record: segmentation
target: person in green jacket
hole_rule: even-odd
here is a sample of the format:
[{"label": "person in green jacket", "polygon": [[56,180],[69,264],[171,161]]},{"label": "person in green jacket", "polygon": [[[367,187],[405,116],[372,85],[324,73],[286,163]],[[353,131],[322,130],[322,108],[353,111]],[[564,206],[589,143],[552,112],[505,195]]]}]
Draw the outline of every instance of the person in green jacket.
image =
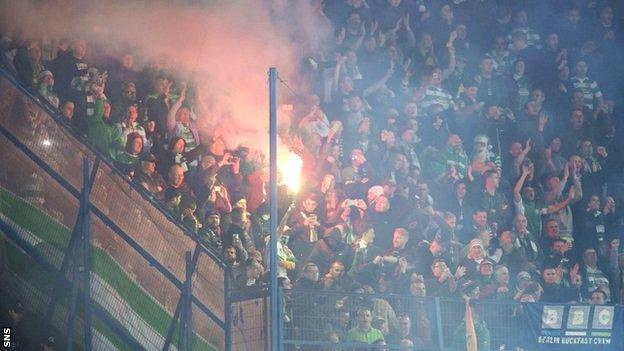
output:
[{"label": "person in green jacket", "polygon": [[88,119],[88,137],[95,147],[113,160],[116,160],[117,156],[121,153],[125,145],[124,145],[122,137],[118,129],[113,125],[108,123],[108,118],[110,117],[111,107],[103,94],[96,97],[95,108],[95,112],[92,118]]},{"label": "person in green jacket", "polygon": [[365,307],[360,307],[357,312],[357,325],[347,333],[347,337],[350,342],[368,344],[376,344],[384,341],[384,336],[380,330],[372,327],[372,313],[370,309]]}]

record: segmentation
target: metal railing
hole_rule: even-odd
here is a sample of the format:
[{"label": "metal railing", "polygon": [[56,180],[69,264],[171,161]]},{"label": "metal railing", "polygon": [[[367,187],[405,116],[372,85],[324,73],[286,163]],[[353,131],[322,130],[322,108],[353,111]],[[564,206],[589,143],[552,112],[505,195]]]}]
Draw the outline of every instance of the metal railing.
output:
[{"label": "metal railing", "polygon": [[[40,274],[34,277],[9,262],[11,272],[22,281],[21,285],[46,298],[48,305],[58,304],[59,309],[52,308],[51,321],[63,320],[58,311],[72,311],[74,302],[61,298],[55,302],[54,290],[70,289],[74,270],[90,265],[88,290],[97,316],[92,327],[98,339],[87,345],[79,333],[75,334],[74,342],[87,348],[108,344],[118,349],[159,349],[184,337],[176,325],[183,324],[193,331],[185,335],[186,345],[198,349],[230,349],[230,308],[225,287],[229,278],[226,268],[213,249],[202,246],[197,237],[177,222],[144,190],[123,177],[103,155],[91,148],[83,137],[76,135],[56,111],[18,84],[10,73],[0,67],[0,155],[3,166],[0,170],[0,220],[2,234],[10,240],[9,248],[19,259],[30,263]],[[84,221],[89,223],[87,241],[92,256],[80,265],[71,259],[63,268],[63,261],[73,253],[70,243],[75,235],[84,235]],[[90,177],[83,177],[83,160],[99,163]],[[81,312],[76,328],[89,319]],[[176,323],[176,314],[186,317]],[[190,267],[187,253],[193,253]],[[87,184],[91,192],[84,197]]]},{"label": "metal railing", "polygon": [[[432,297],[418,297],[407,295],[348,293],[321,291],[293,290],[281,290],[280,294],[284,305],[282,318],[283,328],[281,347],[285,350],[350,350],[354,349],[371,350],[465,350],[464,302],[459,299]],[[492,301],[476,301],[473,310],[477,324],[477,333],[487,331],[487,336],[478,335],[483,343],[487,337],[491,349],[496,350],[502,345],[506,345],[507,349],[515,349],[519,339],[521,304],[514,301]],[[348,337],[349,331],[357,325],[357,310],[361,307],[366,307],[372,311],[373,320],[372,325],[384,333],[384,342],[369,344],[359,343]],[[398,331],[404,317],[408,315],[411,326],[409,337],[402,337]]]}]

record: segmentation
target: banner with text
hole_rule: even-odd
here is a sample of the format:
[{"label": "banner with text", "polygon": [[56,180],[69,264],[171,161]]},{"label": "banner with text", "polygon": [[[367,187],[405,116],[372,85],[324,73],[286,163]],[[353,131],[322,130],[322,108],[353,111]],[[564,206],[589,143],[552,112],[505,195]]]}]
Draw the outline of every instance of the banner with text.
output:
[{"label": "banner with text", "polygon": [[624,306],[576,305],[528,303],[524,305],[524,313],[527,323],[527,337],[522,339],[527,343],[524,348],[532,350],[541,350],[592,351],[599,349],[607,351],[614,350],[622,351],[624,343]]}]

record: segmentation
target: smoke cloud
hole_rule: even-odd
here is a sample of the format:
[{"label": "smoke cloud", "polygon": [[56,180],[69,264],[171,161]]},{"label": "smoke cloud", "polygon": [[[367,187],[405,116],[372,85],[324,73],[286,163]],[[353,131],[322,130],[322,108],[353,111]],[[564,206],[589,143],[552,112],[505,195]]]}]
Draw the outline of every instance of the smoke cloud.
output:
[{"label": "smoke cloud", "polygon": [[[183,78],[195,80],[201,88],[201,94],[208,111],[200,119],[204,135],[222,134],[232,147],[243,141],[253,140],[255,147],[265,146],[262,141],[267,140],[268,120],[268,68],[274,66],[278,68],[281,77],[302,96],[307,95],[309,83],[301,79],[300,68],[305,57],[325,45],[332,28],[317,11],[314,4],[308,1],[268,0],[214,1],[204,4],[175,1],[86,1],[82,0],[56,1],[4,1],[0,2],[0,21],[8,30],[28,38],[85,38],[88,44],[87,61],[96,62],[106,55],[118,56],[125,51],[131,52],[139,64],[154,64],[177,72]],[[280,97],[282,103],[289,94],[281,87]]]}]

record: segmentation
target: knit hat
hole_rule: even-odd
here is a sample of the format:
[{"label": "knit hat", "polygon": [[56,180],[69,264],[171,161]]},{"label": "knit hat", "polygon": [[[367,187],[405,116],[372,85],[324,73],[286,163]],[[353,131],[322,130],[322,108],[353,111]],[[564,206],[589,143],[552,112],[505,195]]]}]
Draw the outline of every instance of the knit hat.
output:
[{"label": "knit hat", "polygon": [[489,258],[486,258],[481,261],[480,265],[488,265],[488,264],[493,267],[494,265],[494,261]]},{"label": "knit hat", "polygon": [[482,248],[484,247],[483,244],[482,240],[476,238],[471,240],[468,247],[471,248],[475,246],[478,246]]},{"label": "knit hat", "polygon": [[525,271],[522,271],[517,274],[516,279],[517,281],[526,280],[531,280],[531,277],[529,273]]},{"label": "knit hat", "polygon": [[51,71],[47,70],[44,70],[39,73],[38,79],[41,80],[45,77],[48,76],[53,77],[53,75]]}]

